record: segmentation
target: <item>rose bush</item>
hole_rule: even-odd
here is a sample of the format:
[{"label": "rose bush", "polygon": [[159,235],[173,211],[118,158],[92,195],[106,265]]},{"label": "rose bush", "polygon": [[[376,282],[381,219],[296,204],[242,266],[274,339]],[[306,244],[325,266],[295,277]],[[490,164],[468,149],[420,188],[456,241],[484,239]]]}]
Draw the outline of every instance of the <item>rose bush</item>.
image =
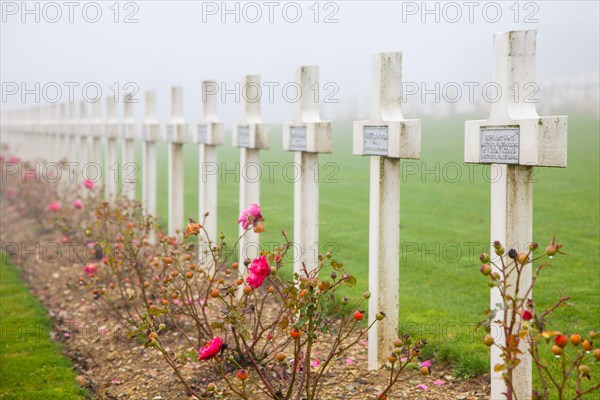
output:
[{"label": "rose bush", "polygon": [[[260,252],[256,259],[238,260],[238,242],[248,231],[260,233],[266,229],[262,210],[258,204],[252,204],[242,211],[237,221],[245,232],[231,244],[225,237],[209,238],[203,226],[210,217],[207,213],[200,222],[191,220],[184,231],[172,236],[165,235],[153,216],[147,214],[138,202],[119,197],[110,203],[101,200],[101,191],[94,182],[87,180],[75,183],[51,184],[26,174],[22,182],[14,176],[2,185],[15,210],[36,220],[40,228],[57,232],[61,242],[77,241],[85,251],[72,261],[79,263],[79,287],[82,295],[97,304],[109,317],[127,326],[131,339],[158,351],[190,395],[250,399],[261,393],[272,399],[318,399],[331,376],[327,373],[333,364],[343,361],[345,353],[365,338],[369,329],[376,323],[386,323],[384,313],[378,313],[371,324],[367,324],[363,307],[370,295],[367,291],[356,305],[339,294],[340,289],[355,287],[356,281],[330,253],[320,255],[312,266],[294,274],[285,257],[291,245],[285,231],[281,231],[281,245]],[[394,342],[395,350],[388,358],[390,375],[389,383],[377,397],[383,400],[398,381],[429,373],[429,365],[419,362],[420,350],[427,342],[406,336]],[[199,388],[195,379],[181,372],[188,362],[212,367],[215,383]],[[401,376],[408,368],[414,373]]]},{"label": "rose bush", "polygon": [[[542,270],[551,265],[543,259],[551,259],[559,254],[564,254],[561,250],[562,246],[553,238],[543,254],[535,255],[539,247],[537,243],[530,243],[528,252],[518,252],[513,248],[507,252],[499,241],[494,242],[493,247],[499,262],[491,262],[489,254],[482,254],[480,258],[482,265],[480,272],[489,279],[489,286],[498,290],[504,301],[492,309],[486,310],[487,318],[478,325],[489,332],[483,339],[485,346],[497,346],[501,352],[502,362],[494,366],[494,371],[501,371],[507,386],[506,399],[516,400],[513,382],[515,368],[520,364],[524,348],[532,355],[534,370],[540,382],[541,389],[533,393],[533,399],[565,398],[567,386],[574,386],[575,399],[585,399],[589,395],[600,390],[600,383],[598,377],[591,378],[588,363],[600,360],[600,351],[594,352],[594,340],[600,339],[600,335],[595,331],[590,332],[585,341],[579,333],[572,333],[569,338],[563,332],[550,330],[548,326],[548,316],[560,307],[569,305],[570,296],[564,295],[551,306],[544,310],[538,310],[531,295]],[[502,333],[504,341],[496,342],[490,333],[493,324],[497,325]],[[534,263],[538,263],[533,272],[531,283],[526,284],[523,278],[524,272],[527,268],[534,268]],[[554,356],[550,363],[547,356],[550,352]]]}]

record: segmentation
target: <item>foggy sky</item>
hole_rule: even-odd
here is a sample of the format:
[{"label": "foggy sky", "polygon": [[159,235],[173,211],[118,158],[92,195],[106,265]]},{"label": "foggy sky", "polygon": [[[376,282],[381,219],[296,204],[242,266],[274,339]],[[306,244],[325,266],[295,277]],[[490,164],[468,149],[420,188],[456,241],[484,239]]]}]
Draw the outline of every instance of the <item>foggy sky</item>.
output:
[{"label": "foggy sky", "polygon": [[[260,74],[263,81],[276,85],[272,104],[262,100],[263,120],[272,122],[291,120],[295,106],[285,99],[281,89],[286,83],[294,81],[296,67],[303,65],[319,65],[321,86],[328,82],[335,84],[322,93],[340,101],[336,104],[327,104],[322,108],[325,117],[333,117],[342,112],[356,112],[357,117],[366,117],[370,92],[372,54],[381,51],[403,51],[403,80],[434,86],[433,82],[487,82],[492,80],[492,35],[496,32],[517,29],[537,29],[537,77],[539,82],[598,77],[600,66],[599,1],[556,1],[520,2],[516,16],[514,2],[456,2],[449,6],[444,2],[428,2],[427,9],[439,11],[425,15],[421,14],[423,2],[343,1],[319,3],[319,22],[315,22],[315,2],[296,2],[299,6],[278,2],[256,2],[249,6],[242,2],[228,2],[227,9],[234,10],[237,3],[239,22],[235,22],[236,14],[220,15],[224,2],[176,1],[149,1],[121,2],[117,24],[111,2],[98,2],[102,14],[97,23],[86,22],[82,9],[87,2],[79,2],[73,13],[74,22],[69,22],[68,7],[61,1],[56,2],[60,7],[46,6],[45,2],[27,2],[31,10],[38,3],[40,21],[36,23],[34,14],[22,15],[21,2],[3,1],[0,47],[0,78],[2,82],[25,82],[28,88],[53,82],[77,82],[81,85],[75,88],[75,99],[81,99],[81,86],[93,81],[102,88],[104,98],[111,92],[110,88],[116,81],[121,90],[127,82],[134,82],[140,90],[136,97],[143,100],[143,90],[155,89],[158,96],[159,118],[167,118],[169,85],[183,85],[186,117],[192,122],[200,117],[200,81],[212,78],[230,90],[246,74]],[[231,95],[218,105],[220,119],[230,123],[241,116],[241,107]],[[2,110],[22,107],[20,95],[2,98]],[[55,24],[45,20],[55,18],[56,9],[61,9],[62,17]],[[95,8],[88,5],[86,17],[95,18]],[[298,22],[292,23],[297,7],[303,12]],[[62,101],[68,101],[68,86],[63,86]],[[123,19],[130,13],[137,23],[124,23]],[[249,20],[257,18],[256,9],[263,14],[255,24]],[[269,22],[269,10],[273,11],[273,22]],[[141,117],[141,103],[135,111]],[[502,14],[497,17],[495,13],[499,7]],[[328,14],[331,23],[323,22]],[[207,13],[218,9],[214,16]],[[26,98],[33,103],[32,94]]]}]

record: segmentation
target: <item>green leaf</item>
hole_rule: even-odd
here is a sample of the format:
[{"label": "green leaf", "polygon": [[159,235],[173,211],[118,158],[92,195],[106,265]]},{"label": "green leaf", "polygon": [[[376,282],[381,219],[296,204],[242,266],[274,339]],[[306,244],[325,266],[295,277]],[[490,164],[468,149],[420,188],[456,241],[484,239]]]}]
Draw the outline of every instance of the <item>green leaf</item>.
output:
[{"label": "green leaf", "polygon": [[355,286],[357,281],[355,277],[353,276],[348,276],[345,280],[346,286],[347,284],[350,288],[351,287]]}]

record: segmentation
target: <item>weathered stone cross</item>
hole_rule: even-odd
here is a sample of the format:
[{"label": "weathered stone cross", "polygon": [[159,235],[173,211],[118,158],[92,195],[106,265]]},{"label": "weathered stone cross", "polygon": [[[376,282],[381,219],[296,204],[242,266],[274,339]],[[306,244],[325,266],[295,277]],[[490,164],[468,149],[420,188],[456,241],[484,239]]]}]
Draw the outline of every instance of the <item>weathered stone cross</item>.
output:
[{"label": "weathered stone cross", "polygon": [[149,215],[156,216],[157,195],[156,142],[160,140],[160,125],[156,117],[156,95],[155,91],[146,91],[144,105],[145,115],[141,130],[142,148],[142,204]]},{"label": "weathered stone cross", "polygon": [[294,161],[300,174],[294,182],[294,271],[300,273],[303,262],[309,271],[316,269],[319,250],[318,242],[319,222],[319,157],[318,153],[332,153],[332,129],[330,121],[322,121],[319,114],[319,100],[314,91],[314,84],[318,85],[319,73],[318,66],[301,66],[296,71],[296,82],[300,89],[300,99],[296,104],[295,121],[283,125],[283,149],[287,151],[294,151]]},{"label": "weathered stone cross", "polygon": [[60,103],[58,106],[58,114],[59,134],[58,139],[59,149],[59,157],[60,161],[69,161],[68,144],[68,137],[69,125],[67,122],[67,105],[64,103]]},{"label": "weathered stone cross", "polygon": [[74,101],[70,101],[67,106],[68,114],[66,122],[67,127],[66,134],[66,140],[65,149],[67,153],[67,162],[75,162],[78,160],[77,155],[77,105]]},{"label": "weathered stone cross", "polygon": [[123,110],[124,110],[121,136],[122,138],[122,165],[120,169],[122,174],[121,183],[122,187],[121,192],[123,196],[131,199],[135,199],[135,183],[139,169],[136,163],[135,156],[135,141],[138,137],[138,126],[135,120],[133,106],[135,100],[132,93],[125,93],[123,100]]},{"label": "weathered stone cross", "polygon": [[90,155],[90,161],[95,164],[102,173],[102,177],[107,175],[106,171],[102,171],[102,160],[101,156],[102,152],[102,139],[104,135],[104,127],[102,117],[101,103],[99,98],[96,98],[92,105],[91,133],[90,144],[91,148]]},{"label": "weathered stone cross", "polygon": [[[196,141],[199,145],[199,223],[203,222],[205,213],[209,215],[204,224],[205,229],[211,241],[217,242],[217,189],[218,177],[217,154],[217,146],[224,144],[224,124],[218,121],[216,96],[218,92],[218,87],[216,81],[204,80],[201,88],[202,102],[202,120],[196,124]],[[199,237],[199,256],[203,257],[205,251],[210,251],[210,244],[201,233]],[[205,260],[210,263],[210,257]]]},{"label": "weathered stone cross", "polygon": [[[240,148],[240,186],[239,197],[240,211],[246,208],[251,204],[260,204],[260,178],[261,174],[260,157],[260,150],[269,149],[269,125],[262,122],[260,111],[260,98],[261,92],[259,75],[246,75],[244,81],[242,92],[243,116],[241,122],[233,125],[232,138],[233,145]],[[241,264],[247,258],[253,259],[259,256],[259,234],[251,230],[239,241],[239,259]],[[245,273],[245,268],[240,267],[239,270],[243,277]],[[240,225],[239,231],[241,235],[245,231]]]},{"label": "weathered stone cross", "polygon": [[[512,248],[525,252],[532,241],[533,194],[532,173],[535,166],[565,167],[567,154],[567,116],[538,117],[534,101],[526,101],[523,91],[529,85],[535,85],[536,30],[525,30],[499,33],[494,36],[494,80],[500,89],[500,99],[493,104],[488,120],[467,121],[465,125],[465,162],[470,163],[494,164],[494,176],[500,177],[491,183],[491,241],[499,240],[508,249]],[[514,373],[513,383],[516,397],[520,399],[531,398],[532,363],[526,342],[521,342],[522,360]],[[502,378],[502,372],[495,372],[493,366],[502,362],[499,349],[495,345],[491,349],[491,399],[503,399],[507,388]],[[521,298],[531,283],[532,275],[530,264],[522,276],[520,294]],[[493,324],[492,334],[498,344],[505,344],[505,338],[498,324]],[[502,301],[500,292],[492,287],[490,303],[492,308]],[[514,294],[515,287],[514,282],[509,282]]]},{"label": "weathered stone cross", "polygon": [[117,187],[119,176],[119,171],[117,147],[117,140],[119,136],[119,124],[117,118],[117,114],[116,105],[119,99],[113,96],[109,96],[106,101],[106,113],[105,136],[106,140],[105,153],[105,168],[104,172],[105,182],[105,195],[108,199],[113,200],[117,197]]},{"label": "weathered stone cross", "polygon": [[77,128],[78,130],[78,160],[80,164],[80,168],[83,170],[86,170],[86,166],[89,161],[90,139],[92,134],[91,129],[90,121],[88,117],[87,108],[87,102],[84,100],[80,100],[79,105],[79,111]]},{"label": "weathered stone cross", "polygon": [[187,124],[183,117],[183,90],[181,86],[175,86],[171,88],[171,120],[166,126],[166,139],[169,144],[168,156],[168,233],[172,236],[176,234],[176,231],[182,231],[184,222],[184,163],[183,144],[188,142]]},{"label": "weathered stone cross", "polygon": [[400,158],[420,158],[421,130],[420,120],[405,120],[401,111],[402,87],[402,52],[396,52],[375,54],[373,60],[373,82],[370,117],[369,121],[358,121],[354,123],[354,154],[371,156],[370,179],[369,250],[369,290],[371,294],[369,301],[369,322],[373,321],[377,312],[382,311],[388,318],[380,324],[375,324],[369,332],[368,357],[368,368],[372,370],[377,369],[387,362],[387,358],[393,349],[393,340],[398,336],[400,245]]}]

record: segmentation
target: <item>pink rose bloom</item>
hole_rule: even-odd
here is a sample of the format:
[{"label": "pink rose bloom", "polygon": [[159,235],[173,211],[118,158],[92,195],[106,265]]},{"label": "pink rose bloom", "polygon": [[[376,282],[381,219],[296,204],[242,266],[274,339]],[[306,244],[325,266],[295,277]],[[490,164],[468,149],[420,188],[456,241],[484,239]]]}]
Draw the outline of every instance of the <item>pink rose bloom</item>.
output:
[{"label": "pink rose bloom", "polygon": [[24,180],[28,182],[30,181],[34,181],[38,182],[37,176],[35,171],[28,171],[24,173]]},{"label": "pink rose bloom", "polygon": [[260,287],[269,275],[271,271],[271,269],[267,261],[265,256],[262,256],[257,259],[254,259],[250,268],[249,269],[250,273],[246,280],[249,285],[254,289]]},{"label": "pink rose bloom", "polygon": [[88,179],[85,179],[84,182],[83,181],[85,187],[89,189],[93,189],[94,187],[94,182]]},{"label": "pink rose bloom", "polygon": [[246,230],[262,221],[263,219],[260,206],[256,204],[251,204],[248,208],[242,211],[238,220],[238,224],[242,224],[241,225],[245,231]]},{"label": "pink rose bloom", "polygon": [[67,236],[63,236],[61,240],[62,240],[62,243],[65,243],[69,242],[69,238]]},{"label": "pink rose bloom", "polygon": [[59,210],[61,208],[61,204],[55,200],[48,205],[48,209],[51,211],[55,212]]},{"label": "pink rose bloom", "polygon": [[201,361],[210,359],[216,356],[220,352],[224,345],[223,340],[217,336],[204,346],[203,348],[199,349],[198,360]]},{"label": "pink rose bloom", "polygon": [[20,161],[20,159],[18,157],[14,156],[10,156],[8,160],[8,163],[19,163]]},{"label": "pink rose bloom", "polygon": [[83,204],[81,200],[79,199],[78,199],[73,202],[73,206],[77,209],[81,209],[83,208]]},{"label": "pink rose bloom", "polygon": [[97,264],[95,263],[89,263],[84,266],[84,272],[89,275],[95,274],[97,270]]}]

